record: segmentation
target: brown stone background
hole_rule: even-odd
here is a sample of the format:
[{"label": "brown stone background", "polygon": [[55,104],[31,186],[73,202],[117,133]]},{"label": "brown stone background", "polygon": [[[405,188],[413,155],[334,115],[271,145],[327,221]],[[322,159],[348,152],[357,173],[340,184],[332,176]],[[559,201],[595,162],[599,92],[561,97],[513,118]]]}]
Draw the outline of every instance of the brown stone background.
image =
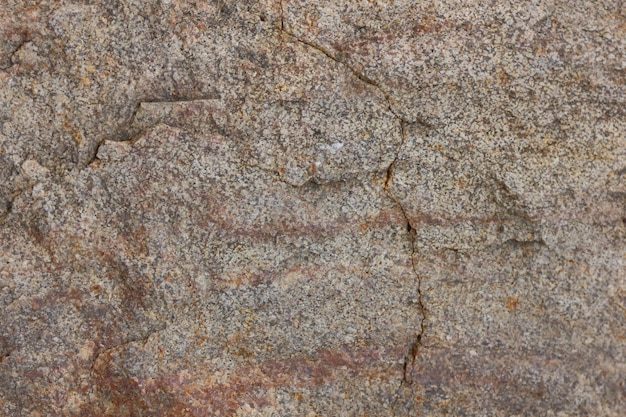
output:
[{"label": "brown stone background", "polygon": [[626,412],[626,2],[614,0],[475,1],[293,0],[3,0],[0,4],[0,416],[624,416]]}]

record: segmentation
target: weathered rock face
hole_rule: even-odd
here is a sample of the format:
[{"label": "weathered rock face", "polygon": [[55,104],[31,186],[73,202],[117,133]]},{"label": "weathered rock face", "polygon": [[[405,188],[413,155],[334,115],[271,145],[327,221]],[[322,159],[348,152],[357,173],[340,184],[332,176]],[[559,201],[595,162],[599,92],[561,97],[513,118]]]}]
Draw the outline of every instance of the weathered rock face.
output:
[{"label": "weathered rock face", "polygon": [[7,0],[0,7],[0,416],[195,416],[572,415],[623,416],[626,410],[626,7],[621,2],[482,2],[228,1],[41,1]]}]

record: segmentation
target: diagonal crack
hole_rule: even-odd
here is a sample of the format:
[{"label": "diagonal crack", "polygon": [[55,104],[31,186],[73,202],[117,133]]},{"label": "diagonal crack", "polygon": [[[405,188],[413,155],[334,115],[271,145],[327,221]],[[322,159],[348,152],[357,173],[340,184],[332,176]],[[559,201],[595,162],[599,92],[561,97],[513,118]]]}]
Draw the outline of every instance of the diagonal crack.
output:
[{"label": "diagonal crack", "polygon": [[117,350],[133,343],[141,343],[143,349],[147,343],[152,336],[166,330],[167,326],[163,326],[154,330],[149,331],[148,334],[142,337],[129,339],[121,342],[115,345],[109,347],[97,353],[91,362],[90,370],[92,374],[97,371],[95,367],[100,358],[106,356],[110,356],[111,352]]},{"label": "diagonal crack", "polygon": [[[126,132],[121,134],[121,137],[114,139],[108,139],[118,142],[129,142],[132,144],[138,140],[140,136],[144,133],[146,129],[142,129],[136,132],[130,132],[137,119],[137,115],[143,104],[158,104],[162,103],[167,104],[188,103],[213,100],[217,98],[213,95],[199,95],[201,96],[191,98],[189,97],[182,97],[178,99],[169,100],[156,98],[157,99],[145,99],[137,100],[132,108],[132,112],[127,118],[124,124]],[[94,148],[91,152],[88,159],[84,164],[83,168],[87,167],[97,160],[97,155],[100,148],[105,142],[104,137],[95,144]]]},{"label": "diagonal crack", "polygon": [[329,51],[321,46],[304,39],[285,29],[280,30],[297,41],[318,51],[325,55],[332,60],[345,67],[355,76],[360,80],[378,90],[384,97],[387,103],[388,110],[397,118],[404,121],[403,117],[399,115],[397,111],[392,107],[390,94],[380,87],[380,85],[370,78],[358,71],[351,65],[337,58]]},{"label": "diagonal crack", "polygon": [[7,65],[0,65],[0,70],[7,70],[16,64],[13,60],[15,56],[24,46],[30,42],[31,42],[31,40],[27,38],[25,38],[21,40],[21,41],[8,55],[7,59],[6,59],[8,63]]},{"label": "diagonal crack", "polygon": [[401,115],[394,108],[392,104],[391,94],[384,89],[374,80],[359,71],[347,62],[338,58],[327,49],[322,46],[312,42],[299,36],[293,32],[286,29],[284,17],[284,11],[282,1],[279,1],[280,13],[280,24],[276,28],[285,34],[298,42],[316,50],[347,69],[361,81],[377,90],[382,94],[386,101],[388,110],[397,118],[401,121],[407,123],[418,123],[429,128],[431,126],[423,120],[408,120]]}]

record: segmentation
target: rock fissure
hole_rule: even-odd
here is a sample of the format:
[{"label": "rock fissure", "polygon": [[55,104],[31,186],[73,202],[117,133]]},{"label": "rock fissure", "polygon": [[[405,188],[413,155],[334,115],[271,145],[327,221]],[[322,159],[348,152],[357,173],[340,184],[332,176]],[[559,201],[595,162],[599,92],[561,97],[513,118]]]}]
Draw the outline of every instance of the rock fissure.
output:
[{"label": "rock fissure", "polygon": [[282,1],[281,4],[281,19],[280,26],[277,27],[281,32],[296,40],[296,41],[316,50],[335,62],[346,68],[356,77],[361,81],[379,91],[383,96],[387,104],[388,110],[398,119],[402,122],[409,123],[419,123],[424,126],[429,127],[431,126],[423,120],[407,120],[396,111],[393,107],[390,94],[386,91],[375,81],[360,72],[351,65],[344,61],[339,59],[328,50],[320,45],[318,45],[299,36],[285,28],[282,6]]},{"label": "rock fissure", "polygon": [[[145,133],[146,129],[141,129],[134,134],[128,133],[132,128],[136,121],[139,110],[143,104],[171,104],[190,103],[202,101],[216,100],[216,96],[202,96],[195,98],[184,98],[173,100],[165,100],[157,99],[153,100],[147,99],[141,100],[136,103],[131,114],[125,124],[126,127],[120,130],[124,131],[124,129],[127,133],[117,139],[111,139],[116,142],[127,142],[134,143],[141,135]],[[87,167],[97,159],[97,155],[100,148],[105,142],[106,139],[100,139],[96,145],[90,157],[86,162],[84,166]]]},{"label": "rock fissure", "polygon": [[282,0],[279,0],[280,14],[280,28],[283,32],[284,30],[284,11],[283,4]]},{"label": "rock fissure", "polygon": [[388,189],[393,177],[393,171],[402,149],[406,141],[406,129],[408,125],[418,123],[428,128],[432,127],[422,120],[409,121],[402,117],[392,106],[390,94],[385,91],[380,85],[370,78],[358,71],[352,66],[336,57],[329,51],[321,46],[302,38],[291,32],[285,29],[282,1],[280,1],[281,19],[279,30],[299,42],[318,51],[330,59],[345,67],[355,76],[364,83],[378,90],[383,96],[386,101],[388,110],[400,121],[401,137],[402,139],[395,156],[393,160],[386,170],[385,180],[383,185],[383,189],[386,195],[397,205],[406,221],[411,247],[410,260],[412,269],[418,284],[417,288],[418,300],[421,317],[419,329],[412,342],[404,361],[401,384],[406,384],[411,383],[408,367],[414,367],[422,342],[422,335],[424,334],[425,310],[421,289],[421,278],[417,271],[414,258],[416,251],[414,229],[404,208]]},{"label": "rock fissure", "polygon": [[110,353],[133,343],[141,343],[143,349],[147,343],[152,336],[166,330],[167,326],[164,327],[150,331],[147,335],[143,337],[130,339],[109,347],[104,349],[96,354],[91,363],[90,369],[91,373],[96,371],[95,367],[100,358],[107,355],[110,355]]},{"label": "rock fissure", "polygon": [[7,58],[7,60],[8,64],[0,66],[0,70],[7,70],[16,64],[13,61],[14,56],[27,44],[32,41],[29,39],[24,39],[10,52]]},{"label": "rock fissure", "polygon": [[421,284],[422,280],[420,275],[417,270],[415,263],[416,246],[415,241],[415,230],[412,225],[405,209],[397,198],[393,195],[389,189],[389,185],[393,180],[393,173],[394,169],[403,147],[406,142],[408,122],[401,121],[401,142],[399,146],[394,159],[386,170],[386,175],[383,187],[385,193],[399,208],[406,222],[411,248],[410,257],[411,267],[417,281],[417,288],[418,302],[421,318],[419,325],[419,330],[415,336],[404,360],[401,384],[411,384],[409,367],[414,367],[422,342],[422,338],[425,328],[425,315],[426,309],[423,301]]}]

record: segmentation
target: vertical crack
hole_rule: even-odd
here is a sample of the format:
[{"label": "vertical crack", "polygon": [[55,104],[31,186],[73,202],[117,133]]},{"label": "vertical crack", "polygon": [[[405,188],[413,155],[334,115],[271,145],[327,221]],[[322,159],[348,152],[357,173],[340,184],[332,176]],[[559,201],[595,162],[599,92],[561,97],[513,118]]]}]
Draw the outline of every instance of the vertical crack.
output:
[{"label": "vertical crack", "polygon": [[285,31],[284,22],[284,14],[283,1],[281,0],[279,0],[280,16],[280,29],[281,31]]},{"label": "vertical crack", "polygon": [[303,38],[285,28],[283,1],[279,0],[280,15],[280,24],[276,26],[280,31],[295,40],[316,50],[347,69],[356,77],[364,83],[369,85],[380,92],[386,101],[389,112],[400,121],[401,140],[394,159],[387,168],[383,188],[384,193],[398,206],[406,222],[406,229],[409,236],[411,248],[410,258],[412,271],[417,280],[417,288],[418,302],[421,318],[418,331],[413,340],[404,359],[403,374],[400,385],[411,384],[410,373],[416,362],[422,343],[422,337],[425,327],[425,309],[421,287],[421,278],[417,271],[415,263],[416,246],[415,241],[415,231],[404,208],[399,201],[388,188],[393,181],[394,170],[407,137],[407,128],[410,124],[418,123],[427,128],[433,128],[427,122],[418,119],[411,121],[407,120],[394,109],[392,104],[391,95],[372,79],[363,74],[347,62],[337,58],[327,49]]},{"label": "vertical crack", "polygon": [[385,193],[399,208],[406,222],[406,229],[409,236],[411,247],[410,257],[411,267],[417,280],[417,286],[418,302],[421,318],[418,331],[404,359],[402,380],[401,385],[413,383],[410,377],[411,369],[415,366],[416,360],[422,345],[422,338],[425,328],[425,306],[423,300],[421,286],[421,277],[417,271],[415,263],[416,246],[415,241],[415,230],[411,223],[406,211],[398,199],[392,193],[389,189],[389,185],[392,183],[393,179],[394,170],[407,137],[407,128],[409,123],[401,119],[401,141],[394,159],[388,167],[386,173],[383,189]]}]

